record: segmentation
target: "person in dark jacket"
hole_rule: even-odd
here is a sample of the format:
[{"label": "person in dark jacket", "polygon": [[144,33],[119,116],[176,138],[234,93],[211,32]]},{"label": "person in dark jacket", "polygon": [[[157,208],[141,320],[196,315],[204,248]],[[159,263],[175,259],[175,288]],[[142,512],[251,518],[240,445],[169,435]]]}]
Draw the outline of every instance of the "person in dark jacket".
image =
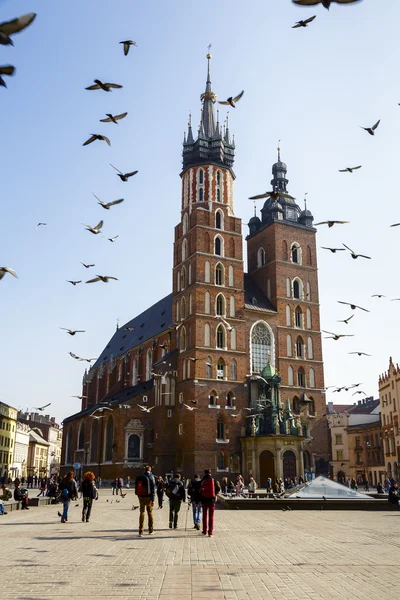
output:
[{"label": "person in dark jacket", "polygon": [[81,491],[83,499],[82,522],[89,522],[90,517],[92,508],[93,500],[98,500],[98,493],[94,483],[95,477],[94,473],[89,471],[84,474],[81,485]]},{"label": "person in dark jacket", "polygon": [[389,490],[388,498],[389,502],[393,504],[398,510],[399,508],[399,504],[398,485],[394,483],[395,484],[392,484]]},{"label": "person in dark jacket", "polygon": [[[216,497],[220,490],[220,486],[217,480],[213,479],[211,473],[211,469],[205,469],[204,477],[201,482],[200,489],[201,500],[203,512],[203,535],[207,535],[207,528],[209,537],[213,537],[214,516]],[[213,490],[213,494],[208,490]]]},{"label": "person in dark jacket", "polygon": [[193,514],[194,529],[200,530],[200,525],[202,517],[202,508],[200,490],[201,480],[197,473],[195,474],[193,479],[190,482],[188,490],[188,496],[190,497],[192,506]]},{"label": "person in dark jacket", "polygon": [[26,509],[24,510],[29,510],[29,508],[27,505],[28,501],[27,497],[27,493],[25,489],[21,489],[21,485],[19,481],[15,484],[14,495],[14,500],[18,502],[21,502],[21,510]]},{"label": "person in dark jacket", "polygon": [[61,492],[60,499],[63,503],[64,506],[62,516],[59,512],[58,514],[61,518],[61,523],[67,522],[68,518],[68,512],[71,500],[76,500],[78,497],[78,491],[76,483],[73,472],[71,471],[64,476],[59,487]]},{"label": "person in dark jacket", "polygon": [[160,475],[157,479],[156,485],[156,489],[158,502],[158,508],[161,509],[163,508],[163,500],[165,488],[165,483],[162,477]]},{"label": "person in dark jacket", "polygon": [[178,473],[169,482],[167,490],[167,495],[169,499],[170,504],[169,519],[169,528],[172,528],[177,529],[178,523],[178,514],[180,510],[181,503],[186,501],[186,494],[184,486],[182,482],[180,473]]},{"label": "person in dark jacket", "polygon": [[154,524],[153,511],[155,495],[155,479],[151,471],[151,466],[147,465],[144,474],[137,477],[135,483],[135,493],[139,499],[140,510],[139,517],[139,537],[143,536],[144,527],[145,513],[147,509],[148,519],[149,535],[153,534],[154,528]]}]

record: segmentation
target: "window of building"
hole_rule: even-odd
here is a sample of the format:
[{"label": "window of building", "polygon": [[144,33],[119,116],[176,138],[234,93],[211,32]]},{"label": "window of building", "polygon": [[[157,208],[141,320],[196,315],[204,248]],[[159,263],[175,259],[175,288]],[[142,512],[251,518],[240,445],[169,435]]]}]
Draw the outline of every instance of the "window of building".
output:
[{"label": "window of building", "polygon": [[200,188],[199,189],[199,202],[203,202],[204,200],[204,191],[202,187]]},{"label": "window of building", "polygon": [[98,422],[99,421],[95,420],[92,424],[91,430],[90,445],[90,462],[94,463],[98,461],[98,435],[99,429]]},{"label": "window of building", "polygon": [[216,236],[214,242],[214,254],[218,256],[223,256],[223,240],[220,236]]},{"label": "window of building", "polygon": [[181,271],[181,275],[180,279],[181,285],[180,284],[181,290],[184,290],[186,287],[186,268],[187,267],[183,266]]},{"label": "window of building", "polygon": [[212,361],[211,357],[207,357],[206,362],[206,378],[212,379]]},{"label": "window of building", "polygon": [[217,364],[217,379],[219,379],[223,380],[225,377],[225,364],[223,360],[221,359],[220,359]]},{"label": "window of building", "polygon": [[313,398],[311,396],[308,403],[308,409],[309,415],[314,416],[315,416],[315,403]]},{"label": "window of building", "polygon": [[219,204],[221,201],[221,192],[220,188],[217,188],[216,191],[216,200]]},{"label": "window of building", "polygon": [[215,214],[215,227],[220,230],[223,229],[223,216],[222,211],[218,210],[217,210]]},{"label": "window of building", "polygon": [[298,386],[301,387],[306,387],[306,383],[305,372],[303,368],[301,366],[298,371],[298,378],[297,376],[298,382]]},{"label": "window of building", "polygon": [[291,310],[289,305],[287,305],[286,308],[286,326],[291,326]]},{"label": "window of building", "polygon": [[216,180],[217,186],[219,186],[221,182],[221,172],[218,170],[216,174]]},{"label": "window of building", "polygon": [[299,328],[302,328],[303,322],[303,318],[302,311],[300,307],[296,307],[295,312],[295,326]]},{"label": "window of building", "polygon": [[294,384],[294,376],[293,367],[289,365],[288,368],[288,384],[289,386],[293,386]]},{"label": "window of building", "polygon": [[77,449],[81,449],[80,450],[84,449],[85,437],[85,424],[83,419],[80,424],[78,436],[78,442]]},{"label": "window of building", "polygon": [[223,295],[219,293],[216,299],[216,314],[220,316],[225,316],[226,312],[225,305],[225,299]]},{"label": "window of building", "polygon": [[286,278],[286,295],[289,299],[291,296],[291,283],[290,278]]},{"label": "window of building", "polygon": [[205,281],[206,283],[210,283],[210,274],[211,270],[210,267],[210,263],[211,262],[207,261],[205,263]]},{"label": "window of building", "polygon": [[306,286],[306,300],[309,302],[311,302],[311,285],[309,281],[307,281]]},{"label": "window of building", "polygon": [[182,379],[185,380],[186,378],[186,360],[183,360],[182,365]]},{"label": "window of building", "polygon": [[312,316],[310,308],[307,308],[306,315],[307,329],[312,329]]},{"label": "window of building", "polygon": [[188,243],[186,238],[185,238],[182,243],[182,261],[186,260],[186,259],[188,255]]},{"label": "window of building", "polygon": [[235,317],[235,298],[236,297],[232,296],[230,298],[230,317]]},{"label": "window of building", "polygon": [[211,310],[211,297],[209,292],[207,290],[205,293],[205,309],[204,307],[205,314],[210,314]]},{"label": "window of building", "polygon": [[233,394],[230,392],[228,392],[226,399],[226,406],[229,407],[233,407],[234,405],[234,401]]},{"label": "window of building", "polygon": [[225,329],[221,323],[217,328],[216,335],[216,344],[217,348],[222,349],[226,348],[226,338]]},{"label": "window of building", "polygon": [[301,249],[298,243],[293,243],[291,249],[291,258],[293,263],[297,264],[301,264]]},{"label": "window of building", "polygon": [[179,293],[180,289],[180,274],[179,269],[176,274],[177,280],[176,279],[177,283],[177,290]]},{"label": "window of building", "polygon": [[205,327],[204,334],[204,344],[207,348],[208,347],[211,345],[210,336],[210,327],[209,323],[206,323],[204,327]]},{"label": "window of building", "polygon": [[294,280],[293,281],[293,297],[297,299],[301,299],[302,297],[302,285],[300,280],[296,279]]},{"label": "window of building", "polygon": [[112,453],[114,441],[114,424],[112,415],[110,415],[107,421],[106,431],[105,450],[104,459],[107,463],[112,461]]},{"label": "window of building", "polygon": [[217,401],[218,397],[216,392],[214,390],[210,393],[209,398],[209,406],[215,406],[217,405]]},{"label": "window of building", "polygon": [[293,399],[292,405],[293,407],[293,413],[296,414],[300,414],[300,402],[298,397],[296,395]]},{"label": "window of building", "polygon": [[336,434],[335,437],[335,444],[338,445],[342,445],[343,443],[343,438],[342,434]]},{"label": "window of building", "polygon": [[292,337],[289,333],[287,336],[287,356],[290,357],[292,356]]},{"label": "window of building", "polygon": [[186,336],[186,328],[183,326],[182,325],[180,332],[180,351],[182,352],[186,350],[187,341]]},{"label": "window of building", "polygon": [[192,294],[190,294],[189,297],[189,314],[192,314],[193,310],[192,299]]},{"label": "window of building", "polygon": [[229,287],[234,287],[234,271],[233,266],[230,265],[228,271],[228,283]]},{"label": "window of building", "polygon": [[304,344],[303,340],[299,335],[296,340],[296,357],[299,358],[304,358]]},{"label": "window of building", "polygon": [[308,359],[312,360],[314,358],[313,355],[313,341],[311,337],[308,337],[307,345],[308,355]]},{"label": "window of building", "polygon": [[336,453],[336,459],[337,461],[341,461],[343,460],[343,456],[344,456],[343,450],[337,450]]},{"label": "window of building", "polygon": [[217,469],[221,471],[226,469],[225,464],[225,453],[222,451],[221,450],[218,454],[218,465]]},{"label": "window of building", "polygon": [[188,213],[186,212],[183,217],[183,235],[185,235],[186,234],[188,230],[188,226],[189,220]]},{"label": "window of building", "polygon": [[309,387],[314,388],[315,386],[315,373],[313,368],[310,368],[309,371]]},{"label": "window of building", "polygon": [[219,262],[216,266],[215,271],[215,284],[220,286],[224,285],[224,271],[223,267]]},{"label": "window of building", "polygon": [[150,380],[151,379],[152,361],[152,351],[150,348],[147,350],[146,357],[146,381]]},{"label": "window of building", "polygon": [[260,373],[267,364],[272,355],[272,334],[266,323],[260,321],[253,326],[251,334],[251,355],[252,373]]},{"label": "window of building", "polygon": [[310,246],[307,246],[307,265],[311,266],[312,264],[312,252]]},{"label": "window of building", "polygon": [[259,248],[258,252],[257,253],[257,267],[259,268],[265,265],[265,252],[264,248]]},{"label": "window of building", "polygon": [[204,173],[203,169],[200,169],[199,172],[199,183],[202,184],[204,183]]},{"label": "window of building", "polygon": [[193,264],[189,263],[188,268],[188,285],[191,285],[192,281],[192,265]]},{"label": "window of building", "polygon": [[237,379],[237,364],[235,359],[232,359],[230,367],[230,376],[231,380],[236,381]]},{"label": "window of building", "polygon": [[217,422],[217,439],[220,440],[225,440],[225,425],[222,419],[223,418],[219,418]]},{"label": "window of building", "polygon": [[236,329],[234,326],[231,330],[230,335],[231,333],[231,348],[232,350],[236,350]]},{"label": "window of building", "polygon": [[181,320],[184,320],[186,317],[186,301],[185,297],[182,297],[181,300],[180,312],[180,316]]}]

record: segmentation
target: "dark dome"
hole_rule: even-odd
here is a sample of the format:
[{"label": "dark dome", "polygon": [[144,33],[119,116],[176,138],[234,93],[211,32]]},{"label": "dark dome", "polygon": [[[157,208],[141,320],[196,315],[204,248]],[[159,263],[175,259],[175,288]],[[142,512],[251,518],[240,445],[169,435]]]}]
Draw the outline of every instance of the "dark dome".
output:
[{"label": "dark dome", "polygon": [[300,215],[300,218],[313,218],[313,216],[310,210],[306,209],[302,211]]},{"label": "dark dome", "polygon": [[250,220],[248,224],[248,225],[255,224],[261,224],[261,221],[258,216],[254,215]]},{"label": "dark dome", "polygon": [[280,170],[287,171],[287,167],[286,163],[282,162],[283,161],[278,160],[278,162],[274,163],[272,167],[272,171]]}]

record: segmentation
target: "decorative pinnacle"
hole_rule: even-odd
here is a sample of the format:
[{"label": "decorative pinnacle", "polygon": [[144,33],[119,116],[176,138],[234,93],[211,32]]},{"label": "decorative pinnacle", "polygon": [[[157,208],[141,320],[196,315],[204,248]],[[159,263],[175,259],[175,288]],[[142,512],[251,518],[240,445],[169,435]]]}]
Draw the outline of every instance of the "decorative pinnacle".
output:
[{"label": "decorative pinnacle", "polygon": [[278,142],[278,149],[277,147],[278,155],[278,162],[280,162],[280,145],[281,139],[279,139]]},{"label": "decorative pinnacle", "polygon": [[[306,209],[307,211],[307,199],[305,196],[304,200],[305,211]],[[306,192],[305,195],[306,197],[308,193],[308,192]]]},{"label": "decorative pinnacle", "polygon": [[190,111],[188,121],[188,127],[191,127],[191,123],[192,115]]}]

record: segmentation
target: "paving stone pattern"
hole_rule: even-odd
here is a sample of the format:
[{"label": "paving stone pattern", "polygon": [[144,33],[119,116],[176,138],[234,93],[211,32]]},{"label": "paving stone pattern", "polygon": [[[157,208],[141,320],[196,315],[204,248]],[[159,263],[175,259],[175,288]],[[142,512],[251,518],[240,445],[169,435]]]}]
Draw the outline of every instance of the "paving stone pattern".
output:
[{"label": "paving stone pattern", "polygon": [[117,504],[109,491],[104,490],[94,506],[90,523],[81,523],[81,501],[78,509],[72,502],[68,523],[62,525],[56,515],[58,506],[41,507],[0,517],[1,562],[3,575],[2,600],[29,600],[94,598],[187,600],[308,599],[368,599],[387,596],[396,597],[400,591],[400,512],[308,511],[233,511],[217,510],[214,536],[209,538],[194,530],[190,512],[183,504],[180,514],[179,529],[168,529],[168,504],[162,510],[154,509],[156,533],[138,538],[138,510],[132,511],[132,503],[138,504],[132,491]]}]

